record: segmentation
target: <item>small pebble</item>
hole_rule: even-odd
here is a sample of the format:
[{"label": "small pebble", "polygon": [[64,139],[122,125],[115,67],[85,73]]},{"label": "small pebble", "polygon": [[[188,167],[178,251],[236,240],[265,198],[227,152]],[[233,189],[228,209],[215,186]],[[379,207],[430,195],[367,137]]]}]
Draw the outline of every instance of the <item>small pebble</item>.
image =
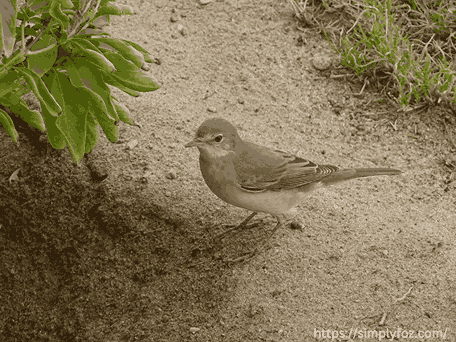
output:
[{"label": "small pebble", "polygon": [[171,171],[166,174],[166,178],[172,180],[177,178],[177,175],[175,171],[173,170]]},{"label": "small pebble", "polygon": [[126,145],[126,149],[130,150],[134,148],[138,145],[138,140],[134,139],[132,140],[130,140]]},{"label": "small pebble", "polygon": [[326,56],[318,56],[314,58],[313,57],[312,62],[313,66],[318,70],[323,71],[331,67],[332,62],[330,57]]},{"label": "small pebble", "polygon": [[190,330],[190,332],[194,334],[199,331],[200,331],[200,328],[195,327],[191,327]]},{"label": "small pebble", "polygon": [[216,108],[212,107],[208,107],[207,109],[209,112],[216,113],[217,112]]},{"label": "small pebble", "polygon": [[240,104],[244,104],[245,102],[246,101],[242,98],[238,98],[238,103]]},{"label": "small pebble", "polygon": [[293,221],[290,226],[292,228],[290,229],[298,230],[302,230],[304,227],[302,223],[297,221]]},{"label": "small pebble", "polygon": [[201,0],[199,1],[201,5],[205,5],[209,4],[212,0]]},{"label": "small pebble", "polygon": [[187,34],[186,30],[183,25],[180,24],[179,23],[177,28],[178,30],[181,34],[181,35],[185,36]]},{"label": "small pebble", "polygon": [[174,15],[170,17],[170,21],[173,22],[177,22],[178,21],[178,17]]}]

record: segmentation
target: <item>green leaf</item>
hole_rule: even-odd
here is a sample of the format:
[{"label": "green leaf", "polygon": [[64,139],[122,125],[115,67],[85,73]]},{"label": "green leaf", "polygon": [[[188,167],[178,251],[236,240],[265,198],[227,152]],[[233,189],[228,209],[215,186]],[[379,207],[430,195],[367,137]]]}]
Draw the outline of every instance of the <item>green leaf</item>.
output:
[{"label": "green leaf", "polygon": [[64,31],[68,29],[70,22],[70,21],[68,17],[65,13],[63,13],[61,9],[61,5],[60,1],[52,1],[51,6],[49,12],[50,15],[60,24]]},{"label": "green leaf", "polygon": [[139,97],[140,95],[138,92],[123,85],[118,82],[113,78],[104,75],[104,79],[106,83],[119,89],[129,95],[135,97]]},{"label": "green leaf", "polygon": [[[43,28],[42,25],[43,24],[37,24],[32,27],[26,27],[24,30],[24,35],[27,36],[31,36],[36,37],[39,33],[39,31]],[[19,31],[17,35],[20,40],[21,38],[21,34]]]},{"label": "green leaf", "polygon": [[81,77],[78,72],[78,68],[73,64],[69,64],[67,67],[67,71],[71,82],[75,87],[82,87],[80,88],[86,87],[81,79]]},{"label": "green leaf", "polygon": [[19,85],[18,80],[19,74],[14,70],[9,70],[8,72],[1,77],[0,78],[0,99],[4,97],[5,95],[10,93],[14,91]]},{"label": "green leaf", "polygon": [[73,38],[67,43],[74,47],[83,54],[85,58],[92,63],[99,67],[100,71],[104,73],[112,73],[115,69],[114,65],[102,54],[98,48],[85,39],[77,38]]},{"label": "green leaf", "polygon": [[144,61],[144,56],[138,51],[131,46],[127,45],[123,42],[117,39],[109,38],[101,37],[103,38],[90,38],[91,42],[98,47],[103,43],[108,45],[115,49],[120,55],[126,59],[132,62],[140,69]]},{"label": "green leaf", "polygon": [[[56,130],[62,132],[65,138],[65,141],[76,163],[84,157],[86,134],[87,129],[86,124],[88,112],[88,103],[87,99],[79,89],[74,87],[62,72],[53,71],[49,76],[45,78],[46,82],[50,87],[52,93],[63,108],[62,114],[55,120],[55,126]],[[50,115],[46,115],[45,120],[49,119],[53,120]],[[56,143],[62,145],[61,140]],[[59,138],[62,137],[57,134]]]},{"label": "green leaf", "polygon": [[[90,80],[86,80],[82,74],[83,70],[81,66],[75,67],[78,65],[76,64],[68,67],[67,71],[68,71],[70,82],[76,87],[83,93],[85,94],[86,98],[91,99],[95,102],[99,102],[97,106],[101,109],[101,112],[106,113],[107,116],[109,116],[107,107],[105,103],[101,97],[91,89],[89,89],[85,84],[90,84]],[[85,68],[85,63],[84,66]]]},{"label": "green leaf", "polygon": [[13,93],[11,93],[6,96],[2,97],[2,103],[7,107],[15,114],[20,116],[27,123],[43,132],[46,130],[43,119],[41,115],[38,111],[29,109],[27,103],[19,96]]},{"label": "green leaf", "polygon": [[131,7],[127,5],[122,5],[122,6],[114,4],[110,4],[110,6],[100,6],[100,7],[95,17],[96,18],[103,15],[116,15],[120,16],[125,15],[134,15],[133,11]]},{"label": "green leaf", "polygon": [[105,109],[102,112],[106,114],[110,119],[118,121],[119,120],[117,114],[113,105],[109,87],[106,84],[103,78],[100,73],[97,69],[93,64],[89,63],[83,58],[74,58],[75,65],[79,76],[86,89],[90,91],[89,95],[92,101],[99,102],[101,101],[104,105],[103,106],[100,102],[98,106]]},{"label": "green leaf", "polygon": [[21,20],[28,21],[37,14],[34,10],[33,12],[29,7],[22,6],[19,11],[17,15],[17,19]]},{"label": "green leaf", "polygon": [[18,134],[16,130],[12,120],[8,114],[0,108],[0,122],[11,137],[14,142],[17,143]]},{"label": "green leaf", "polygon": [[122,85],[131,89],[136,90],[141,92],[145,92],[154,91],[160,88],[146,75],[139,70],[135,71],[129,71],[119,70],[111,74],[111,77],[116,81]]},{"label": "green leaf", "polygon": [[146,62],[150,63],[154,63],[154,60],[151,58],[150,53],[139,45],[133,42],[123,39],[121,40],[128,45],[129,45],[133,47],[137,50],[142,53]]},{"label": "green leaf", "polygon": [[117,0],[101,0],[100,3],[100,7],[105,6],[112,2],[114,2]]},{"label": "green leaf", "polygon": [[62,8],[66,9],[70,9],[74,8],[74,6],[72,2],[73,1],[67,0],[58,0],[61,2],[62,6]]},{"label": "green leaf", "polygon": [[77,49],[82,51],[83,52],[86,50],[97,51],[95,52],[101,53],[101,52],[96,45],[91,42],[87,39],[82,38],[74,37],[67,42],[71,44],[76,43],[75,46],[76,44]]},{"label": "green leaf", "polygon": [[23,67],[17,67],[13,69],[19,72],[25,79],[27,83],[31,88],[37,98],[40,102],[42,108],[46,107],[52,115],[57,116],[62,112],[62,110],[59,105],[51,94],[42,80],[38,74],[31,70]]},{"label": "green leaf", "polygon": [[101,126],[107,137],[111,142],[117,141],[118,135],[118,128],[115,124],[115,121],[108,118],[108,116],[102,114],[102,107],[99,107],[99,101],[92,101],[92,99],[89,99],[89,112],[95,115],[98,123]]},{"label": "green leaf", "polygon": [[[46,126],[48,139],[53,148],[58,149],[63,149],[67,144],[70,140],[65,135],[56,124],[58,118],[50,114],[46,107],[42,108],[42,113]],[[56,73],[52,71],[43,76],[43,80],[48,87],[51,91],[57,93],[56,98],[60,98],[58,94],[61,90],[58,81]],[[63,102],[61,105],[63,106]]]},{"label": "green leaf", "polygon": [[[55,62],[57,57],[58,46],[56,45],[49,50],[36,54],[29,55],[27,60],[28,68],[34,71],[40,76],[49,71]],[[46,34],[41,37],[41,39],[32,47],[31,51],[36,51],[44,48],[56,42],[56,39],[52,35]]]},{"label": "green leaf", "polygon": [[118,70],[134,71],[138,70],[138,67],[134,64],[123,57],[121,55],[109,50],[101,49],[102,52],[105,57],[113,64],[115,69]]},{"label": "green leaf", "polygon": [[128,124],[132,125],[133,123],[129,116],[131,114],[128,108],[124,105],[116,100],[113,101],[115,102],[113,102],[120,120]]},{"label": "green leaf", "polygon": [[86,136],[85,149],[85,153],[89,153],[96,145],[99,137],[99,134],[97,129],[98,125],[96,121],[94,116],[89,112],[87,116],[87,120],[86,129],[87,127]]}]

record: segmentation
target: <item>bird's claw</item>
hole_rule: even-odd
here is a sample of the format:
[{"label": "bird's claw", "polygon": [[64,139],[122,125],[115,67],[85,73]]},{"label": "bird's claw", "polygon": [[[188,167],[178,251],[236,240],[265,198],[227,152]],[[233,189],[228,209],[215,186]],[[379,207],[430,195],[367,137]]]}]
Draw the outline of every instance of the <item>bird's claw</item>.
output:
[{"label": "bird's claw", "polygon": [[221,240],[222,239],[231,232],[239,230],[248,229],[250,229],[258,226],[260,224],[258,223],[254,223],[250,225],[247,226],[247,223],[258,213],[254,212],[245,219],[244,221],[237,225],[224,225],[224,227],[228,227],[230,228],[216,235],[213,239],[213,241]]}]

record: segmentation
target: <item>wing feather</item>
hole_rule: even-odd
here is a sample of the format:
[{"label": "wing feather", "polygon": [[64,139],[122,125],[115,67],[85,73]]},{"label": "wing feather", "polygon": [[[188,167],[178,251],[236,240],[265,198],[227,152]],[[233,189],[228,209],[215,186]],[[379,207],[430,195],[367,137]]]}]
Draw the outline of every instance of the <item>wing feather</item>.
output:
[{"label": "wing feather", "polygon": [[338,167],[330,165],[318,165],[306,159],[294,156],[282,151],[274,150],[251,143],[246,142],[246,146],[235,162],[236,173],[238,176],[238,184],[243,190],[251,192],[257,192],[287,190],[304,186],[312,183],[317,182],[338,170]]}]

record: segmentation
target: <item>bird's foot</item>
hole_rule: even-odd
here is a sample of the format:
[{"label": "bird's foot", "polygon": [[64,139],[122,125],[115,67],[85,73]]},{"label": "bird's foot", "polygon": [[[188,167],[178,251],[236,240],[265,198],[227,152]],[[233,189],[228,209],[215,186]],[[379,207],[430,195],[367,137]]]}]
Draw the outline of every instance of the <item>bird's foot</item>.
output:
[{"label": "bird's foot", "polygon": [[236,231],[246,229],[250,229],[258,226],[260,224],[258,223],[253,223],[249,225],[247,225],[250,220],[258,213],[255,212],[250,215],[243,221],[240,224],[236,225],[225,225],[223,226],[230,229],[228,229],[218,234],[214,237],[213,236],[213,241],[220,241],[230,233],[234,231]]},{"label": "bird's foot", "polygon": [[265,240],[258,246],[252,250],[246,253],[245,253],[239,257],[234,259],[230,259],[226,260],[227,262],[232,263],[236,263],[245,262],[249,261],[263,251],[266,250],[272,237],[281,226],[283,226],[284,222],[286,221],[283,216],[276,216],[276,217],[278,221],[275,227],[274,228]]}]

